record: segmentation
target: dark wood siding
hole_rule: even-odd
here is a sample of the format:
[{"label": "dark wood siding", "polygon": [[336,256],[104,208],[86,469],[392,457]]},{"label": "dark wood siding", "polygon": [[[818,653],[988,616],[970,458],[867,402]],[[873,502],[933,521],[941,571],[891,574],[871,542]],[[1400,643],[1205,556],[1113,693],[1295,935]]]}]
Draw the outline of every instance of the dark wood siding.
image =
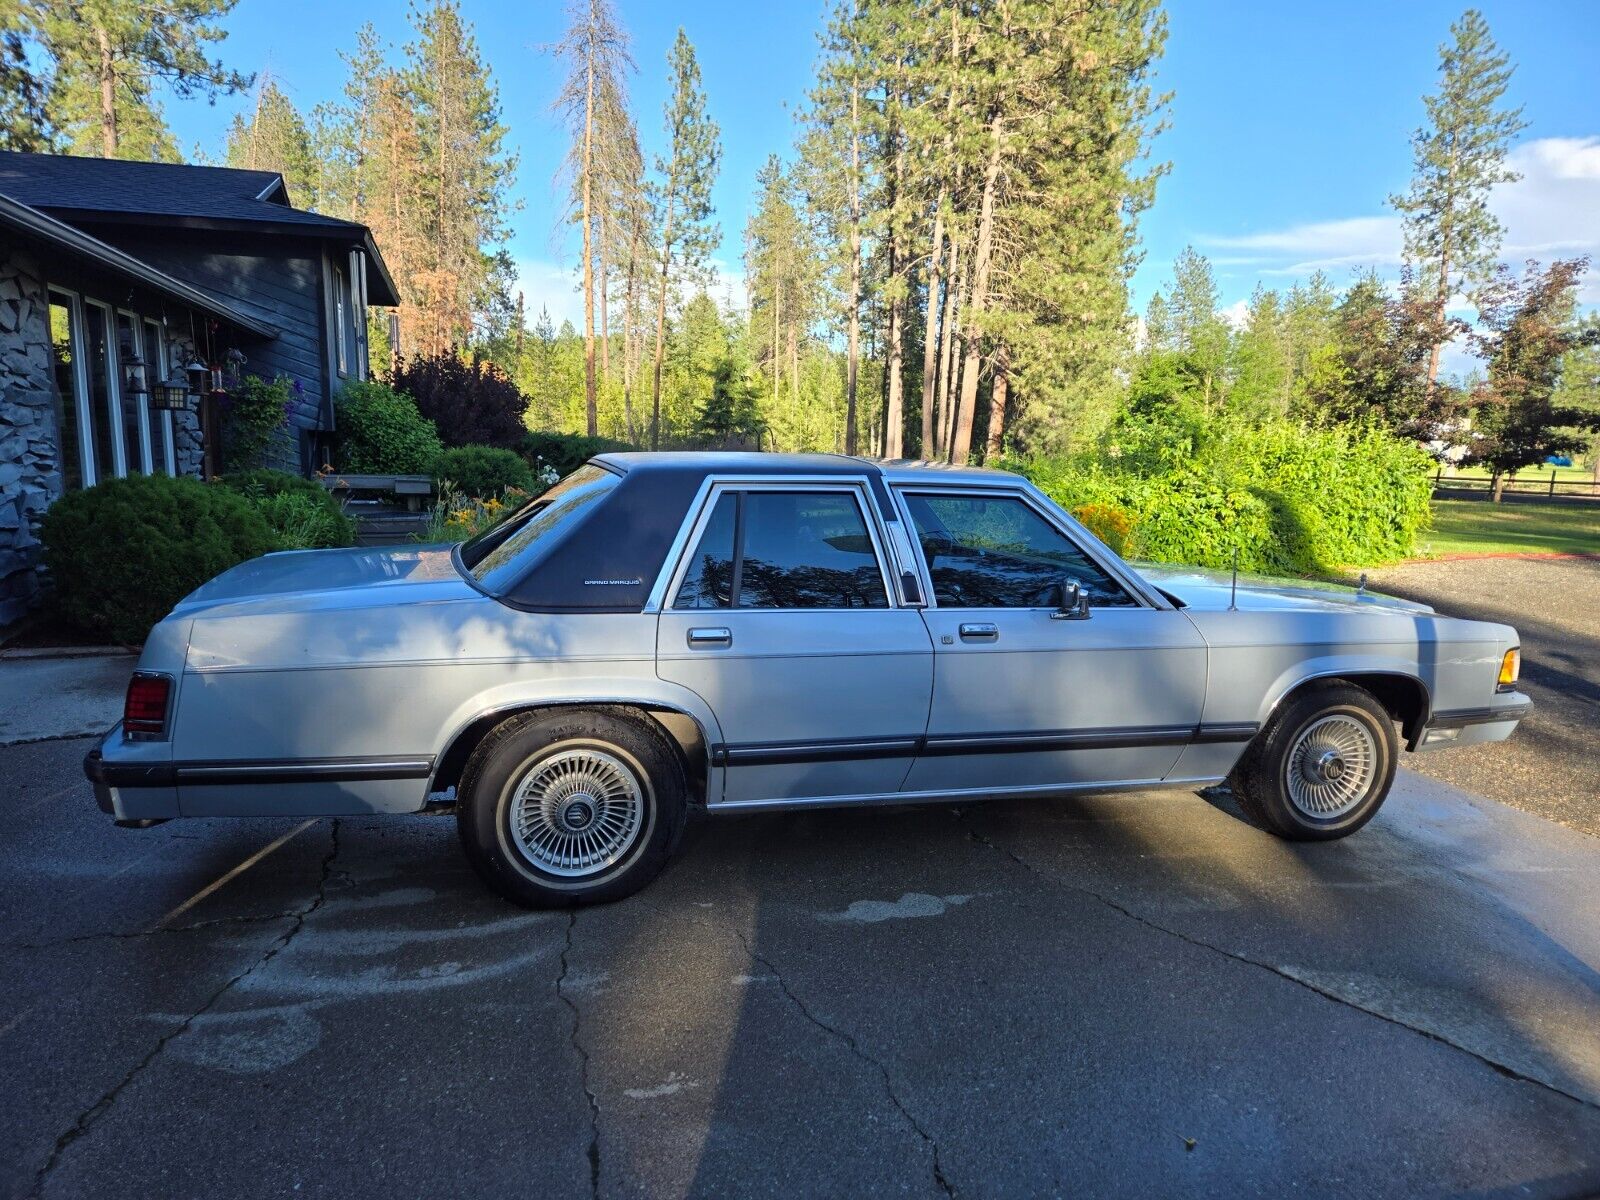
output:
[{"label": "dark wood siding", "polygon": [[229,301],[280,330],[277,339],[245,342],[238,347],[248,358],[244,371],[267,378],[282,374],[300,384],[302,399],[290,421],[303,430],[329,428],[331,406],[324,247],[318,241],[275,235],[258,237],[187,230],[175,234],[104,224],[94,234],[162,270]]}]

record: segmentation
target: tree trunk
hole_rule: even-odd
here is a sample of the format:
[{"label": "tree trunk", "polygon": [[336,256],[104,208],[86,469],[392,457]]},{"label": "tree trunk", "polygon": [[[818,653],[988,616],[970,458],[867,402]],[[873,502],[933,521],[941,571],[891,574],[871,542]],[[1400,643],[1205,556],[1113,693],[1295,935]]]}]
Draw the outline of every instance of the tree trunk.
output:
[{"label": "tree trunk", "polygon": [[1009,384],[1008,377],[1009,354],[1005,347],[998,347],[995,353],[992,368],[992,390],[986,450],[984,461],[988,462],[998,457],[1002,453],[1005,427],[1008,413]]},{"label": "tree trunk", "polygon": [[848,343],[845,446],[845,453],[852,456],[858,452],[857,403],[859,356],[859,319],[861,276],[860,252],[861,242],[860,226],[861,208],[860,185],[860,141],[858,119],[858,88],[852,84],[851,101],[851,210]]},{"label": "tree trunk", "polygon": [[116,158],[119,143],[115,105],[115,63],[108,33],[102,26],[95,29],[99,50],[99,95],[103,158]]},{"label": "tree trunk", "polygon": [[1506,480],[1505,473],[1496,471],[1492,476],[1492,502],[1499,505],[1502,501]]},{"label": "tree trunk", "polygon": [[637,443],[637,432],[633,409],[633,392],[637,377],[636,313],[638,268],[641,234],[639,223],[635,220],[631,235],[624,309],[624,420],[627,439],[631,445]]},{"label": "tree trunk", "polygon": [[981,361],[982,331],[978,324],[985,307],[992,254],[995,195],[998,183],[1002,143],[1001,123],[998,113],[991,120],[991,153],[986,170],[980,210],[980,221],[972,268],[973,279],[965,333],[965,359],[961,381],[959,417],[951,448],[951,463],[965,464],[970,452]]},{"label": "tree trunk", "polygon": [[672,230],[676,189],[676,160],[668,179],[668,206],[664,224],[653,365],[651,438],[650,443],[652,451],[659,448],[662,377],[665,342],[665,326],[670,278],[670,268],[672,249]]},{"label": "tree trunk", "polygon": [[938,310],[940,303],[941,260],[943,255],[943,215],[944,193],[942,189],[935,215],[929,258],[927,293],[924,314],[924,335],[921,404],[921,442],[918,452],[921,458],[930,460],[936,457],[935,432],[935,393],[939,338]]},{"label": "tree trunk", "polygon": [[513,378],[520,388],[525,346],[525,302],[524,293],[519,289],[516,301],[513,367]]},{"label": "tree trunk", "polygon": [[961,284],[959,246],[957,239],[952,236],[949,240],[949,263],[945,278],[943,308],[939,331],[940,357],[935,408],[936,420],[932,459],[947,458],[949,417],[952,395],[952,374],[954,362],[955,321]]},{"label": "tree trunk", "polygon": [[774,285],[772,307],[773,313],[772,336],[772,356],[771,361],[772,377],[772,392],[774,407],[778,402],[780,383],[780,362],[781,350],[780,341],[781,287]]},{"label": "tree trunk", "polygon": [[582,159],[581,207],[584,303],[585,373],[585,397],[586,431],[591,438],[597,435],[597,403],[595,341],[593,261],[591,246],[592,143],[594,76],[594,48],[591,41],[587,59],[584,137]]},{"label": "tree trunk", "polygon": [[890,130],[897,147],[892,159],[889,201],[889,219],[886,234],[887,277],[891,296],[889,303],[886,333],[886,383],[880,452],[884,458],[898,459],[904,456],[903,371],[903,356],[901,320],[904,300],[900,293],[897,224],[895,219],[904,155],[903,145],[895,130]]},{"label": "tree trunk", "polygon": [[608,258],[609,240],[608,232],[609,220],[606,213],[602,212],[598,223],[599,239],[598,253],[599,267],[598,292],[600,359],[600,380],[602,385],[608,383],[610,352],[608,285],[609,262]]}]

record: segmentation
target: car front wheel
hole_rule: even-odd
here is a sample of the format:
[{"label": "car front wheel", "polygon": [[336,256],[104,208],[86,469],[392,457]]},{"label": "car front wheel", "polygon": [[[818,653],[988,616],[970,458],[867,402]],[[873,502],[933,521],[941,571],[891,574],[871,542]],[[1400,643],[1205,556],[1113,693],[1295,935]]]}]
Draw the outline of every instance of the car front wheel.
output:
[{"label": "car front wheel", "polygon": [[1375,815],[1392,786],[1399,748],[1392,718],[1371,694],[1354,684],[1334,682],[1306,689],[1284,704],[1245,753],[1229,782],[1245,814],[1274,834],[1293,840],[1329,840],[1353,834]]},{"label": "car front wheel", "polygon": [[458,830],[468,860],[492,888],[514,903],[531,908],[565,907],[619,899],[641,888],[661,870],[680,838],[686,813],[686,781],[677,747],[650,721],[614,711],[561,709],[522,715],[500,724],[477,748],[462,774],[457,814]]}]

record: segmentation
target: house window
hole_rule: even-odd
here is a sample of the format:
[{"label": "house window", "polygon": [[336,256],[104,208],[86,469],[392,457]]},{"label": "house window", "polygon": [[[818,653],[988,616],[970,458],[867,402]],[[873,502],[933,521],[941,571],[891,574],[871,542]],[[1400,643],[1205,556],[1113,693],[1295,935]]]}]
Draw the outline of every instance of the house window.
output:
[{"label": "house window", "polygon": [[[153,469],[168,474],[175,474],[174,417],[171,411],[150,409],[151,439],[150,445]],[[159,322],[147,318],[144,322],[144,348],[148,386],[152,388],[160,381],[166,380],[169,375],[167,348],[163,328]]]},{"label": "house window", "polygon": [[[150,450],[151,434],[147,382],[143,395],[135,390],[136,380],[131,377],[136,364],[144,365],[147,361],[143,352],[141,322],[135,314],[119,310],[115,315],[117,335],[116,380],[123,435],[125,469],[129,473],[150,473],[152,469]],[[147,366],[145,378],[149,378]]]},{"label": "house window", "polygon": [[82,318],[73,296],[53,290],[49,294],[49,313],[53,367],[56,386],[59,436],[59,461],[66,489],[71,491],[94,483],[94,413],[88,405],[84,377]]},{"label": "house window", "polygon": [[348,372],[348,357],[346,328],[347,318],[346,280],[343,271],[334,266],[333,273],[335,338],[337,358],[337,369],[340,376],[345,376]]},{"label": "house window", "polygon": [[113,324],[109,307],[90,300],[84,306],[85,330],[84,353],[88,385],[89,408],[92,413],[93,453],[95,480],[121,476],[126,473],[121,441],[121,419],[118,402]]}]

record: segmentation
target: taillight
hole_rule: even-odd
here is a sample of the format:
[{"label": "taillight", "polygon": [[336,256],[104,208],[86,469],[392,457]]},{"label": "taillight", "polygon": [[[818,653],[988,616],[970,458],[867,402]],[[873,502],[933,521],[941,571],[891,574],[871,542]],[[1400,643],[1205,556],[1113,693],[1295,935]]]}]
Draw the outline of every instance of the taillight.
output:
[{"label": "taillight", "polygon": [[131,679],[126,693],[123,722],[124,735],[150,739],[161,739],[167,736],[167,716],[170,696],[171,680],[167,675],[148,673],[136,673]]},{"label": "taillight", "polygon": [[1497,692],[1508,692],[1514,690],[1519,678],[1520,670],[1520,648],[1514,648],[1505,651],[1497,680]]}]

